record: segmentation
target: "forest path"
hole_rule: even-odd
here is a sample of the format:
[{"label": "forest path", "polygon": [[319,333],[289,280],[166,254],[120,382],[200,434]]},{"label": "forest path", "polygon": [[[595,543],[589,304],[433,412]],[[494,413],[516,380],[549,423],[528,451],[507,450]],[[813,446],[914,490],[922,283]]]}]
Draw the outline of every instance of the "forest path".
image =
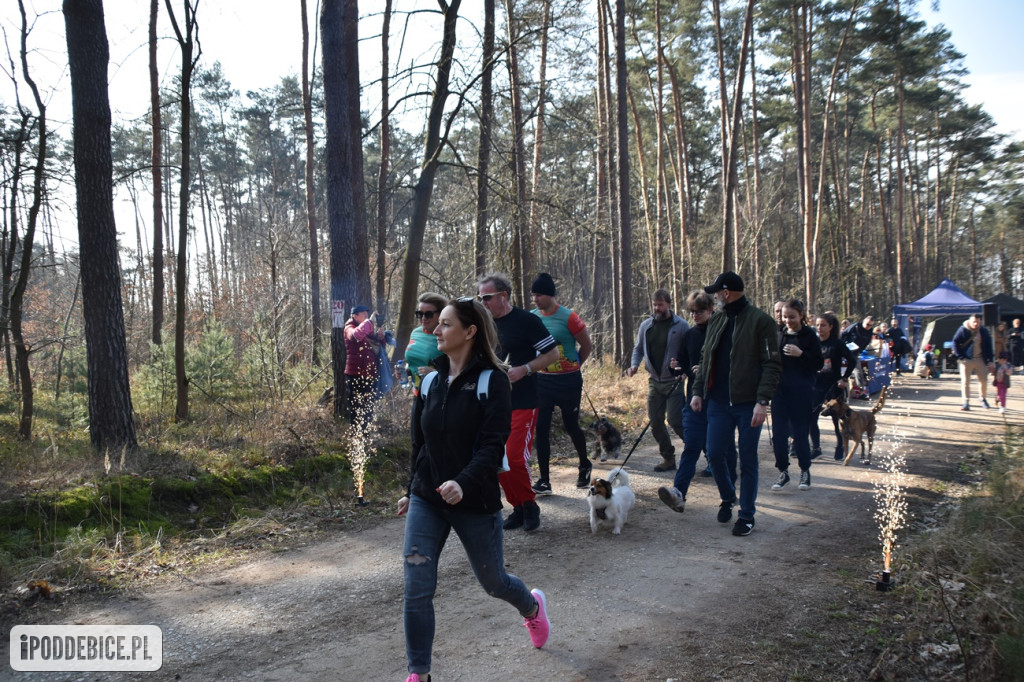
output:
[{"label": "forest path", "polygon": [[[542,526],[536,533],[506,532],[505,554],[508,570],[547,593],[553,633],[544,649],[535,651],[513,607],[488,597],[477,584],[454,533],[440,561],[433,668],[434,680],[602,680],[815,679],[866,679],[878,655],[878,644],[868,635],[873,604],[883,598],[872,587],[879,560],[873,483],[881,478],[877,463],[896,446],[907,456],[910,505],[925,512],[938,500],[933,479],[952,481],[961,462],[979,446],[1002,438],[1004,421],[997,409],[960,412],[959,379],[949,373],[939,380],[896,378],[880,420],[873,467],[831,461],[832,426],[821,420],[825,456],[813,462],[811,490],[798,491],[795,479],[783,492],[770,491],[776,476],[767,428],[761,434],[757,526],[749,537],[732,537],[730,524],[716,523],[717,492],[710,478],[695,478],[684,514],[673,513],[658,500],[657,487],[671,484],[671,475],[651,471],[660,456],[647,437],[627,464],[638,501],[621,536],[590,532],[583,492],[574,488],[575,468],[566,458],[552,467],[555,495],[541,498]],[[135,593],[57,606],[46,622],[88,624],[156,624],[163,630],[163,665],[159,672],[136,675],[130,679],[313,680],[404,680],[406,672],[402,615],[402,520],[397,519],[260,557],[243,565],[171,578]],[[1011,387],[1009,420],[1021,421],[1022,381]],[[120,679],[110,673],[90,673],[75,679]],[[68,679],[66,675],[35,673],[31,679]],[[0,677],[16,675],[5,663]]]}]

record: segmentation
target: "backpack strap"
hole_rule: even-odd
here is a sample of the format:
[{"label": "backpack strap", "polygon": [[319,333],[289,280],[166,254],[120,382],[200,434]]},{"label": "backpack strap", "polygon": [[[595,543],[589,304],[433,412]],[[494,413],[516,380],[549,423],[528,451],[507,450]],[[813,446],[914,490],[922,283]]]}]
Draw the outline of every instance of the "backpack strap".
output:
[{"label": "backpack strap", "polygon": [[422,380],[420,386],[420,397],[425,400],[433,383],[439,373],[435,371],[426,375]]},{"label": "backpack strap", "polygon": [[484,369],[479,373],[477,384],[477,396],[478,400],[483,401],[488,397],[489,385],[489,381],[493,370],[489,369]]}]

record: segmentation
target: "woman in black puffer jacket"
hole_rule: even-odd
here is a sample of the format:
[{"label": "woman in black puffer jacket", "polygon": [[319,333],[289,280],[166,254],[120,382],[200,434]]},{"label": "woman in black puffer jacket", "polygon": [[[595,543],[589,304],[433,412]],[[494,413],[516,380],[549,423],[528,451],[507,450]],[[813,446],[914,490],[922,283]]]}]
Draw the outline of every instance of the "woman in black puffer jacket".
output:
[{"label": "woman in black puffer jacket", "polygon": [[781,473],[772,490],[781,490],[789,481],[789,439],[791,436],[801,471],[799,487],[803,491],[810,487],[810,460],[809,431],[812,414],[813,390],[817,373],[823,365],[821,346],[815,331],[806,324],[804,304],[795,298],[785,302],[782,312],[785,328],[779,332],[779,344],[782,360],[782,373],[780,381],[771,403],[772,441],[777,467]]},{"label": "woman in black puffer jacket", "polygon": [[409,676],[406,681],[429,681],[435,623],[433,601],[436,588],[439,556],[452,529],[459,537],[476,578],[488,594],[512,604],[522,616],[535,648],[545,644],[549,630],[543,591],[529,590],[519,578],[505,571],[498,469],[502,464],[505,442],[511,430],[511,387],[505,368],[494,354],[498,336],[492,317],[483,305],[470,298],[453,300],[441,312],[435,334],[441,354],[433,363],[439,370],[424,377],[412,413],[412,473],[407,495],[398,502],[398,514],[407,516],[403,550],[405,579],[404,617]]}]

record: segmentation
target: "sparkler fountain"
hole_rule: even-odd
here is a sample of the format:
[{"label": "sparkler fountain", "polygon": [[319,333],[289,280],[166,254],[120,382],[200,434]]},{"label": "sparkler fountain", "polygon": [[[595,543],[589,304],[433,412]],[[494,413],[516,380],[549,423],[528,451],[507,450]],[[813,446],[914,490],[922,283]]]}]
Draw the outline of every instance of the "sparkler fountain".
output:
[{"label": "sparkler fountain", "polygon": [[891,574],[893,552],[896,548],[897,532],[905,526],[906,521],[907,503],[904,491],[906,480],[905,468],[906,464],[905,456],[902,452],[902,440],[897,436],[896,427],[893,427],[892,449],[881,457],[880,468],[883,472],[882,479],[873,483],[875,490],[874,496],[877,507],[874,517],[879,527],[879,536],[883,557],[883,568],[876,582],[876,591],[889,591],[896,585]]}]

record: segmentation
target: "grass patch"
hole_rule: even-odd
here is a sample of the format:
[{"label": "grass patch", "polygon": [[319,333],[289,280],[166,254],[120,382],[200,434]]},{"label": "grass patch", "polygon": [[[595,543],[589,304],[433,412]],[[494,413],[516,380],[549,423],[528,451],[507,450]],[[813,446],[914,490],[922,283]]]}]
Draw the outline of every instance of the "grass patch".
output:
[{"label": "grass patch", "polygon": [[0,461],[6,477],[0,484],[0,581],[5,585],[35,579],[72,583],[77,580],[104,581],[138,570],[160,573],[161,566],[181,566],[235,549],[270,548],[290,540],[297,528],[309,533],[379,515],[405,485],[408,474],[409,443],[407,422],[410,396],[395,392],[381,402],[377,429],[370,437],[373,452],[366,466],[365,494],[371,505],[356,511],[347,426],[310,399],[258,410],[243,400],[230,405],[194,402],[192,420],[179,425],[160,413],[140,416],[138,430],[139,451],[128,453],[97,453],[90,445],[87,430],[57,423],[46,416],[60,413],[44,391],[38,394],[33,441],[15,440],[20,406],[10,392],[0,394]]},{"label": "grass patch", "polygon": [[1024,680],[1024,565],[1024,429],[1008,427],[1004,443],[986,455],[990,467],[984,481],[960,502],[943,526],[910,542],[904,564],[899,568],[902,584],[898,592],[907,611],[901,643],[902,672],[913,678],[930,678],[940,670],[960,669],[961,679]]}]

